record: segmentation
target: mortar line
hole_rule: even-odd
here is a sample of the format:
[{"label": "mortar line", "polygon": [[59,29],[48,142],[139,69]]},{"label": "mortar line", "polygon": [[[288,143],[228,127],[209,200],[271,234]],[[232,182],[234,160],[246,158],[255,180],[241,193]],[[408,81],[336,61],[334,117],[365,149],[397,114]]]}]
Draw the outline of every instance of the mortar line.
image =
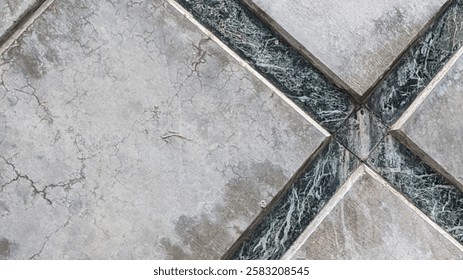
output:
[{"label": "mortar line", "polygon": [[393,136],[402,144],[412,151],[414,155],[416,155],[420,160],[428,165],[443,177],[460,189],[463,193],[463,186],[462,182],[461,182],[448,172],[446,171],[444,167],[430,156],[401,130],[396,130],[389,133]]},{"label": "mortar line", "polygon": [[323,221],[332,211],[339,203],[349,191],[353,186],[356,181],[365,173],[365,165],[361,164],[351,175],[335,193],[328,202],[322,209],[314,218],[310,224],[306,228],[293,243],[286,252],[281,258],[283,260],[290,260],[305,243],[313,233]]},{"label": "mortar line", "polygon": [[0,56],[26,31],[28,27],[32,25],[36,19],[42,15],[55,0],[45,0],[36,7],[27,13],[12,29],[9,34],[6,38],[0,45]]},{"label": "mortar line", "polygon": [[365,164],[365,170],[367,174],[371,175],[374,179],[378,181],[386,187],[390,192],[411,209],[421,218],[425,221],[454,245],[461,251],[463,252],[463,245],[461,244],[446,231],[440,226],[433,221],[417,207],[405,197],[402,193],[398,191],[379,174]]},{"label": "mortar line", "polygon": [[451,58],[443,67],[433,78],[429,84],[420,92],[418,96],[413,102],[405,111],[400,117],[391,127],[391,131],[400,130],[406,122],[420,106],[426,99],[433,90],[442,80],[447,74],[463,54],[463,47],[461,47]]},{"label": "mortar line", "polygon": [[165,0],[204,33],[204,34],[210,38],[231,56],[243,67],[250,72],[274,92],[278,96],[294,110],[298,113],[312,125],[316,127],[326,138],[332,135],[316,121],[297,105],[280,90],[264,77],[240,56],[225,44],[216,36],[198,21],[182,6],[174,0]]},{"label": "mortar line", "polygon": [[417,44],[418,44],[423,37],[426,32],[431,29],[434,24],[446,13],[448,8],[452,4],[453,0],[447,0],[440,8],[427,22],[408,44],[394,59],[389,66],[377,80],[367,89],[362,97],[361,104],[365,105],[377,87],[393,72],[400,62],[403,57]]}]

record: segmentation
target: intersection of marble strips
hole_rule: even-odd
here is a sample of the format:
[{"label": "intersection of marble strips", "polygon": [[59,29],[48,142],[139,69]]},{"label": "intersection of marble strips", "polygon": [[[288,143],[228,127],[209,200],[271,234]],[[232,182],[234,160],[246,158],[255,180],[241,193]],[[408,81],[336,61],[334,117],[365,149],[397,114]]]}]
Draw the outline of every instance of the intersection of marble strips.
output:
[{"label": "intersection of marble strips", "polygon": [[[272,248],[268,248],[264,240],[268,240],[270,236],[272,231],[278,234],[274,238],[281,241],[279,233],[281,229],[275,229],[275,221],[269,224],[270,218],[269,220],[267,216],[267,227],[263,226],[266,222],[261,222],[260,229],[256,230],[246,238],[241,247],[237,246],[232,250],[237,250],[229,254],[229,258],[231,256],[235,258],[276,258],[280,257],[282,252],[278,247],[283,245],[281,243]],[[409,51],[405,53],[405,54],[401,61],[400,59],[398,64],[392,72],[385,79],[383,83],[378,86],[379,89],[384,89],[384,85],[392,81],[395,82],[398,78],[400,79],[404,68],[411,67],[406,63],[415,62],[413,55],[422,48],[430,48],[434,46],[432,44],[434,38],[437,43],[440,39],[445,42],[445,38],[443,39],[439,37],[435,38],[433,33],[442,29],[449,28],[446,24],[449,19],[451,15],[457,16],[462,7],[460,7],[462,1],[454,1],[446,11],[443,15],[441,15],[431,27],[429,31],[420,40],[410,47]],[[200,13],[205,11],[205,14],[211,15],[211,11],[206,10],[212,7],[205,7],[208,5],[200,5],[195,7],[195,1],[180,0],[181,3],[191,12],[198,18],[198,20],[213,30],[214,32],[218,36],[228,44],[232,46],[235,51],[245,56],[247,62],[253,64],[253,53],[244,53],[240,48],[236,46],[237,42],[229,39],[227,37],[229,34],[222,36],[221,32],[227,32],[226,28],[226,23],[223,22],[222,19],[218,19],[219,23],[215,22],[215,23],[210,20],[202,18],[200,16],[205,16]],[[415,164],[419,166],[427,166],[426,164],[420,161],[417,162],[408,160],[407,156],[411,156],[413,159],[413,154],[399,142],[395,140],[391,137],[383,138],[387,134],[384,132],[380,132],[378,139],[374,142],[378,142],[382,139],[381,143],[371,143],[373,144],[370,148],[369,152],[378,146],[384,146],[386,140],[396,149],[392,149],[387,150],[393,158],[400,158],[404,156],[401,152],[410,153],[405,155],[405,162]],[[392,103],[392,105],[383,102],[379,104],[384,106],[384,104],[392,106],[394,113],[394,118],[396,118],[398,113],[396,112],[402,113],[407,107],[414,98],[425,85],[430,81],[425,80],[423,81],[419,80],[417,85],[413,87],[414,92],[408,96],[409,99],[405,102],[401,102],[398,100],[396,95],[394,98],[387,100]],[[257,68],[260,72],[264,72],[264,76],[274,82],[282,88],[282,91],[291,97],[292,93],[287,91],[288,89],[281,85],[281,81],[278,81],[283,77],[268,77],[268,73],[259,69],[259,65],[255,62],[253,66]],[[413,201],[413,197],[408,194],[408,199],[412,200],[412,203],[421,207],[421,211],[426,212],[426,207],[431,207],[435,205],[437,201],[432,201],[433,197],[428,202],[428,204],[424,203],[420,203],[416,201]],[[375,166],[375,158],[374,160],[370,158],[367,163],[368,164],[377,168],[380,168],[380,171],[383,171],[381,175],[386,176],[389,170],[392,166],[388,166],[389,162],[385,162],[385,165],[382,170],[379,166]],[[446,64],[449,58],[449,54],[435,64],[431,72],[435,75],[436,73],[442,66]],[[457,211],[459,209],[461,201],[461,193],[453,186],[449,186],[447,187],[453,191],[452,195],[455,195]],[[377,90],[373,95],[371,99],[368,108],[372,107],[371,104],[374,104],[375,98],[383,98],[384,96],[388,97],[389,95],[383,91]],[[437,178],[440,183],[447,184],[446,179],[434,171],[431,175]],[[385,176],[393,185],[397,182],[398,178],[397,177]],[[387,126],[391,124],[391,120],[382,116],[383,115],[379,114],[382,120],[386,122]],[[239,8],[239,4],[233,1],[226,1],[227,3],[231,3],[234,9]],[[426,66],[427,60],[426,62],[427,57],[423,60],[418,62],[416,67],[424,67],[420,64],[425,64]],[[455,30],[454,38],[460,36],[459,30],[457,30],[458,26],[454,26]],[[367,159],[365,150],[361,149],[362,153],[363,153],[362,157],[365,161]],[[416,166],[410,166],[407,171],[413,173]],[[328,128],[330,131],[339,126],[330,124]],[[461,235],[457,233],[452,236],[461,241]],[[458,216],[458,212],[456,212],[456,216],[457,220],[453,222],[460,223],[461,220]],[[457,40],[452,45],[452,49],[456,45],[458,46],[461,42]],[[281,221],[285,219],[291,221],[290,214],[284,218],[280,218]],[[425,167],[425,172],[433,171],[429,167]],[[373,156],[380,157],[384,157],[384,154],[377,154]],[[434,218],[434,221],[439,222],[440,226],[446,226],[442,224],[442,220],[436,221]],[[274,250],[274,254],[270,253],[269,255],[266,250]],[[274,203],[276,209],[277,203],[284,204],[284,202],[279,201]],[[286,231],[283,236],[285,241],[287,240]],[[318,156],[321,157],[326,156],[327,154],[322,153]],[[379,111],[374,109],[376,108],[372,108],[375,114]],[[244,12],[240,15],[248,13],[245,8]],[[315,115],[315,119],[320,120],[316,114]],[[239,44],[246,44],[246,42],[239,42]],[[414,183],[422,183],[418,179],[418,182],[411,182]],[[449,53],[451,53],[455,50],[451,49]],[[399,103],[399,107],[393,102]],[[425,184],[425,187],[429,187],[429,184]],[[311,216],[309,220],[313,219],[315,217]],[[313,185],[311,186],[306,185],[305,187],[313,187]],[[342,120],[338,120],[339,123],[346,119]],[[295,187],[293,186],[287,188],[290,189]],[[247,251],[249,254],[242,254]],[[317,95],[317,91],[312,94]],[[253,22],[252,20],[248,20],[248,22]],[[261,255],[259,253],[255,254],[259,250]],[[285,209],[283,206],[280,210]],[[291,48],[289,45],[285,47]],[[311,98],[309,94],[307,98]],[[276,213],[279,211],[274,209]],[[284,44],[282,41],[280,44]],[[299,102],[298,105],[302,105]],[[310,108],[308,108],[310,114]],[[340,186],[334,186],[337,188]],[[289,222],[285,224],[291,224]],[[411,176],[413,179],[413,174]],[[263,247],[265,250],[262,250]],[[312,115],[314,115],[312,111]]]}]

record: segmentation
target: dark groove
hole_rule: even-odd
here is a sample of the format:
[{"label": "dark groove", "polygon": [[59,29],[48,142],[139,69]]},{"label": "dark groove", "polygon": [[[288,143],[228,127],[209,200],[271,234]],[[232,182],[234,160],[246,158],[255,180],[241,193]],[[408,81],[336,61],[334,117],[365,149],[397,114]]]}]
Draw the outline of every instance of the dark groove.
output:
[{"label": "dark groove", "polygon": [[226,254],[225,258],[236,259],[279,259],[289,248],[333,195],[359,165],[359,160],[336,141],[332,139],[330,143],[326,145],[317,157],[304,169],[302,173],[291,185],[279,200],[245,240]]},{"label": "dark groove", "polygon": [[426,215],[435,222],[463,245],[463,193],[455,186],[450,183],[447,179],[424,162],[403,144],[396,140],[393,136],[389,135],[384,139],[376,150],[371,155],[367,162],[369,166],[383,177]]},{"label": "dark groove", "polygon": [[8,40],[11,35],[23,26],[28,19],[32,17],[35,12],[41,7],[46,0],[39,0],[28,10],[26,11],[20,16],[18,21],[12,26],[1,36],[0,37],[0,47]]},{"label": "dark groove", "polygon": [[180,4],[222,41],[237,53],[253,67],[329,131],[333,131],[343,121],[348,117],[354,108],[354,104],[349,95],[346,91],[338,87],[327,78],[281,36],[268,27],[257,17],[251,12],[247,6],[237,0],[177,0]]},{"label": "dark groove", "polygon": [[373,92],[367,103],[367,107],[385,123],[389,125],[395,122],[415,99],[419,94],[450,59],[453,55],[463,44],[463,0],[454,0],[445,11],[424,34],[404,55],[393,70],[389,74],[378,86]]}]

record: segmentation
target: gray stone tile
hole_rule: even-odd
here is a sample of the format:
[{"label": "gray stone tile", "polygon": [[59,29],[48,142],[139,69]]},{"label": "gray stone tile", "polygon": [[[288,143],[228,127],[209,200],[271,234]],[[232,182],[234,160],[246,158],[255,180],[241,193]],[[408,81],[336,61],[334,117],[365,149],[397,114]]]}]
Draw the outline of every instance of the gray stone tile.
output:
[{"label": "gray stone tile", "polygon": [[269,16],[278,26],[284,30],[312,55],[324,65],[339,78],[340,82],[361,96],[378,80],[391,65],[394,60],[406,49],[419,32],[438,11],[446,1],[442,0],[418,1],[420,0],[404,1],[396,0],[386,1],[350,0],[346,1],[326,0],[283,1],[245,0],[257,6]]},{"label": "gray stone tile", "polygon": [[24,15],[38,4],[44,1],[38,0],[22,0],[18,1],[12,0],[0,0],[0,42],[2,42],[7,34],[11,29],[21,18]]},{"label": "gray stone tile", "polygon": [[0,77],[0,257],[18,259],[34,258],[55,259],[172,259],[201,259],[220,258],[287,181],[324,140],[325,136],[218,46],[165,1],[86,1],[69,0],[55,2],[1,58]]},{"label": "gray stone tile", "polygon": [[326,217],[310,236],[293,257],[293,259],[463,259],[463,251],[451,242],[419,215],[408,205],[394,193],[386,183],[378,180],[366,172],[353,183],[351,188],[344,197]]},{"label": "gray stone tile", "polygon": [[463,82],[461,78],[463,74],[463,57],[460,57],[441,81],[431,92],[405,123],[400,130],[416,145],[441,166],[451,175],[463,185],[463,143],[462,139],[463,135],[463,98],[462,94],[463,90]]}]

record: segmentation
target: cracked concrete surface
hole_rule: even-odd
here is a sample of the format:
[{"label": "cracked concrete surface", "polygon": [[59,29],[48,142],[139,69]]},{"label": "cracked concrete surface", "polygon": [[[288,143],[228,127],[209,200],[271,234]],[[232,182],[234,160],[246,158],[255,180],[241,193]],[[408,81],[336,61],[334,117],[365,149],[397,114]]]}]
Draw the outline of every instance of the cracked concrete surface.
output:
[{"label": "cracked concrete surface", "polygon": [[91,1],[58,0],[0,57],[0,259],[157,259],[220,258],[293,174],[324,140],[325,136],[218,46],[164,1]]}]

